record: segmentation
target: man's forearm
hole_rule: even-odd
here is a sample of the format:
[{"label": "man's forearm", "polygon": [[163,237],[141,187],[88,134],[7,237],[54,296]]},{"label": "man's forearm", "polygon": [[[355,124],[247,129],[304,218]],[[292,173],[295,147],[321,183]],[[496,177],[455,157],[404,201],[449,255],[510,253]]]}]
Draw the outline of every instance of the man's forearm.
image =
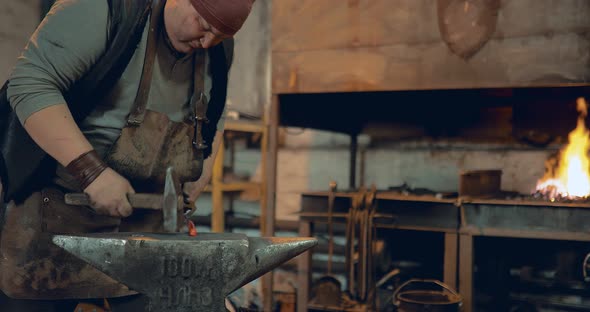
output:
[{"label": "man's forearm", "polygon": [[199,192],[210,182],[212,175],[214,162],[223,139],[223,131],[217,131],[213,141],[212,150],[211,156],[204,160],[203,171],[200,178],[195,182],[202,187]]},{"label": "man's forearm", "polygon": [[191,201],[194,201],[207,185],[210,182],[212,175],[214,163],[223,138],[223,131],[217,131],[213,141],[212,150],[211,156],[204,160],[203,169],[202,173],[200,177],[197,181],[193,182],[187,184],[185,191],[188,194]]},{"label": "man's forearm", "polygon": [[88,141],[84,136],[73,118],[66,104],[60,104],[45,108],[32,114],[25,120],[24,127],[34,141],[46,152],[60,163],[65,166],[80,155],[93,149],[92,145]]}]

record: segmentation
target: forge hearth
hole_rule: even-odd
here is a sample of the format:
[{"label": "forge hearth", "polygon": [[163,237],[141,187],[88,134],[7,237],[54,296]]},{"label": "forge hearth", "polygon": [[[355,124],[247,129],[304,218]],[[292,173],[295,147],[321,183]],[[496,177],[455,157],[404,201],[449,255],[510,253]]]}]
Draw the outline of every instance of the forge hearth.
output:
[{"label": "forge hearth", "polygon": [[470,196],[466,195],[462,196],[457,192],[439,192],[425,188],[413,188],[406,184],[401,185],[388,188],[388,190],[379,192],[384,196],[397,197],[401,200],[403,199],[410,200],[422,200],[426,201],[441,200],[445,202],[449,200],[460,200],[461,202],[470,201],[492,201],[500,203],[519,205],[535,205],[556,206],[565,205],[573,207],[578,206],[582,208],[587,207],[590,209],[590,197],[580,197],[576,198],[559,196],[552,198],[538,191],[532,194],[524,194],[512,191],[499,191],[492,194],[487,194],[479,196]]},{"label": "forge hearth", "polygon": [[[490,259],[510,256],[510,249],[505,246],[512,246],[514,253],[529,250],[533,254],[538,254],[537,259],[550,259],[549,251],[560,253],[559,246],[573,246],[572,250],[585,254],[589,252],[590,234],[590,204],[586,201],[554,202],[543,200],[532,195],[504,192],[503,197],[487,198],[459,197],[456,193],[438,193],[427,189],[413,188],[404,185],[376,192],[374,203],[377,215],[388,218],[374,218],[374,224],[377,231],[394,231],[398,233],[422,233],[440,237],[421,246],[426,249],[441,250],[436,244],[442,244],[443,256],[438,260],[443,262],[443,271],[439,277],[447,284],[458,290],[464,299],[463,305],[475,305],[476,288],[474,281],[476,262],[482,262],[481,256],[476,257],[476,245],[489,240],[497,241],[491,245],[480,245],[479,250],[483,248]],[[328,222],[328,212],[329,192],[307,192],[302,194],[302,203],[300,235],[308,236],[313,234],[314,225]],[[336,227],[347,223],[348,213],[360,191],[335,192],[332,218]],[[590,287],[583,282],[581,264],[577,268],[581,276],[573,275],[574,280],[566,285],[573,285],[579,290],[590,291]],[[302,272],[311,272],[312,264],[311,256],[303,258],[299,268]],[[557,282],[540,281],[541,289],[554,289]],[[479,263],[480,272],[485,269],[485,263]],[[563,286],[560,291],[572,291],[569,287]],[[398,238],[394,244],[403,244]],[[304,286],[309,284],[310,280],[305,279]],[[527,296],[522,293],[515,293],[516,296]],[[547,246],[558,246],[553,249],[547,249]],[[531,268],[523,267],[524,273]]]},{"label": "forge hearth", "polygon": [[585,205],[590,207],[590,197],[579,197],[575,198],[558,195],[556,196],[550,196],[541,192],[537,191],[532,195],[525,196],[515,199],[521,199],[531,201],[539,201],[560,204],[578,204],[583,206]]}]

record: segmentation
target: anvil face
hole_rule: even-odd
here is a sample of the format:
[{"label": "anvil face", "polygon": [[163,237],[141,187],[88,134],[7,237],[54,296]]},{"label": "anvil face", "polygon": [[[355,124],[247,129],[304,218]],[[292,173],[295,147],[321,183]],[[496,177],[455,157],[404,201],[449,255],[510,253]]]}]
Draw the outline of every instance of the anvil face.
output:
[{"label": "anvil face", "polygon": [[244,285],[317,244],[317,240],[312,238],[252,238],[239,234],[200,234],[194,238],[184,234],[150,234],[128,233],[109,233],[80,236],[55,235],[53,239],[54,243],[132,289],[144,294],[150,298],[150,311],[176,311],[180,312],[199,311],[225,311],[224,299],[229,294]]}]

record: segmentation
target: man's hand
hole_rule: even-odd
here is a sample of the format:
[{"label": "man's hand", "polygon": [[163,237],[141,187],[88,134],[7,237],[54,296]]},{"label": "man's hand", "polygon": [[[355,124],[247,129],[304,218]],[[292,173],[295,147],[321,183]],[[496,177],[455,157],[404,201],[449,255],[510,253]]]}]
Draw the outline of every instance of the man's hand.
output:
[{"label": "man's hand", "polygon": [[192,182],[188,182],[184,183],[183,188],[183,194],[184,200],[186,204],[193,203],[195,202],[207,184],[203,185],[203,181],[199,180],[198,181]]},{"label": "man's hand", "polygon": [[211,155],[204,160],[203,169],[201,176],[197,181],[185,183],[183,189],[185,201],[192,202],[194,203],[210,181],[212,176],[214,163],[223,138],[223,131],[217,131],[213,140],[212,151]]},{"label": "man's hand", "polygon": [[127,194],[136,193],[127,179],[126,179],[110,168],[106,168],[84,191],[89,197],[91,202],[91,206],[98,214],[114,216],[115,217],[128,217],[132,212],[132,208],[128,200]]}]

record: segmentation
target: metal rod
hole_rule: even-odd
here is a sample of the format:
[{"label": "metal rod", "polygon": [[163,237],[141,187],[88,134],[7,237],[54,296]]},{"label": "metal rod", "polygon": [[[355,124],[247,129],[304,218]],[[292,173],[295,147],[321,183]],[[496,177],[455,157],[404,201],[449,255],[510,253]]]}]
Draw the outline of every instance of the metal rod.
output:
[{"label": "metal rod", "polygon": [[[225,224],[229,228],[239,228],[258,229],[260,226],[260,217],[248,218],[240,218],[232,216],[227,216]],[[298,228],[298,221],[276,220],[275,223],[276,229],[280,231],[284,231],[297,232]],[[211,216],[194,216],[191,218],[195,223],[196,225],[211,226]],[[321,228],[325,233],[325,229],[322,226]],[[342,230],[339,232],[343,232]]]},{"label": "metal rod", "polygon": [[366,156],[367,152],[366,148],[362,148],[360,151],[359,168],[359,186],[361,187],[365,186],[366,165]]},{"label": "metal rod", "polygon": [[[229,229],[235,228],[254,229],[258,229],[260,225],[260,217],[245,218],[241,218],[233,216],[226,216],[226,227]],[[294,232],[298,232],[299,221],[280,220],[275,220],[275,228],[277,231]],[[192,216],[191,218],[195,223],[196,225],[203,226],[211,226],[211,216]],[[327,222],[319,221],[320,222],[314,222],[314,233],[323,234],[328,233]],[[342,223],[333,223],[333,234],[342,236],[346,234],[346,224]],[[421,230],[435,230],[435,228],[418,228]],[[390,227],[394,229],[399,227]]]},{"label": "metal rod", "polygon": [[[328,263],[327,261],[319,260],[313,260],[311,263],[311,272],[327,272]],[[289,271],[297,272],[298,268],[297,267],[297,262],[296,258],[286,262],[279,266],[282,270]],[[347,273],[346,266],[344,262],[334,262],[332,265],[332,269],[335,274],[343,274],[343,275]]]},{"label": "metal rod", "polygon": [[353,134],[352,136],[351,134],[350,155],[350,176],[349,185],[350,189],[356,189],[356,164],[357,160],[358,142],[358,136],[357,134]]},{"label": "metal rod", "polygon": [[212,222],[211,231],[214,232],[221,233],[225,231],[225,213],[223,199],[223,189],[222,191],[225,157],[225,149],[226,145],[223,138],[222,138],[213,167],[211,182],[212,188],[212,202],[213,206],[212,213]]},{"label": "metal rod", "polygon": [[333,224],[332,215],[334,206],[335,194],[336,189],[337,185],[335,181],[330,181],[329,187],[330,191],[329,199],[328,204],[328,224],[329,240],[328,271],[328,275],[332,275],[332,259],[334,246],[333,245]]}]

